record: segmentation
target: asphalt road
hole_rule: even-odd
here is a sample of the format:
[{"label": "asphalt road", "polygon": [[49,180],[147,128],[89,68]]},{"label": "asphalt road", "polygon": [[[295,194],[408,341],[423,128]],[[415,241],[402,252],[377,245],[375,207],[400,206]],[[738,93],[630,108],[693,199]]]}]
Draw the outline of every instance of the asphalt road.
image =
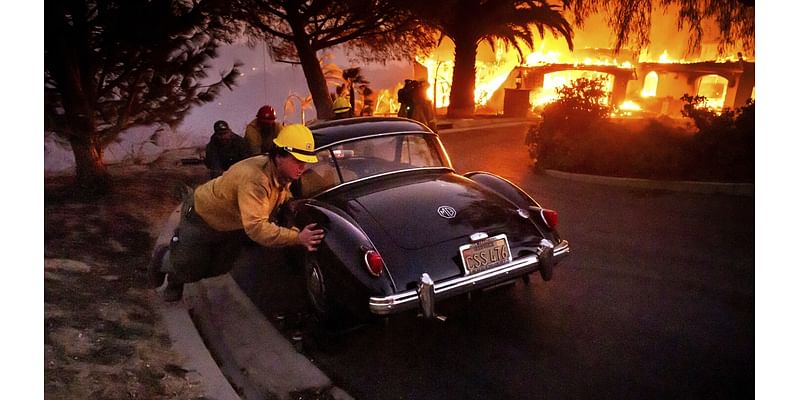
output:
[{"label": "asphalt road", "polygon": [[543,206],[558,210],[561,235],[570,241],[573,254],[557,266],[553,280],[545,283],[537,274],[528,285],[520,283],[469,298],[463,297],[437,305],[437,311],[447,316],[446,322],[426,322],[410,314],[336,334],[325,332],[308,321],[300,271],[289,270],[275,254],[257,254],[272,261],[259,269],[237,267],[233,275],[264,313],[290,337],[296,335],[298,347],[339,385],[358,399],[480,399],[491,398],[536,399],[573,398],[724,398],[753,397],[754,388],[754,198],[678,193],[580,183],[531,173],[523,141],[523,127],[444,133],[442,138],[458,171],[489,170],[511,179],[533,195]]}]

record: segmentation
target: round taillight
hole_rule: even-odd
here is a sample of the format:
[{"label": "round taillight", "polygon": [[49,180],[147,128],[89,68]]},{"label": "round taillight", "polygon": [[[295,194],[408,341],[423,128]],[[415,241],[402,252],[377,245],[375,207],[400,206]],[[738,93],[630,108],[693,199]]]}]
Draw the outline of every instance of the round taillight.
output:
[{"label": "round taillight", "polygon": [[554,210],[546,209],[542,209],[541,213],[543,219],[550,229],[555,229],[558,222],[558,213]]},{"label": "round taillight", "polygon": [[368,270],[372,275],[377,277],[381,275],[384,269],[385,265],[381,256],[376,250],[368,250],[365,254],[365,259],[366,265]]}]

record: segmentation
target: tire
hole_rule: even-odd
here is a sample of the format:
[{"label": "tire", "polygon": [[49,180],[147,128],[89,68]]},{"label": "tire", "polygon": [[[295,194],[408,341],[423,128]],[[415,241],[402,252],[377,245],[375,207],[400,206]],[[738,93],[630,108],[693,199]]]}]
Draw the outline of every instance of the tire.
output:
[{"label": "tire", "polygon": [[305,282],[306,290],[311,307],[315,314],[321,319],[325,320],[330,318],[332,306],[326,284],[326,279],[322,268],[317,258],[313,255],[306,255],[304,264],[305,272]]},{"label": "tire", "polygon": [[309,303],[317,323],[329,334],[346,334],[365,325],[369,320],[369,316],[364,316],[352,312],[341,303],[335,300],[330,291],[327,278],[328,270],[324,262],[319,260],[315,254],[307,253],[304,260],[305,285]]}]

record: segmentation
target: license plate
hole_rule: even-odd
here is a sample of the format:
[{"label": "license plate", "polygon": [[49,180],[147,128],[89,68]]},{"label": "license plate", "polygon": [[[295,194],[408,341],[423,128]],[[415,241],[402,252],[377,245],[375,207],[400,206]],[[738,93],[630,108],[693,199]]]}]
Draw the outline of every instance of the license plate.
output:
[{"label": "license plate", "polygon": [[505,234],[501,234],[472,243],[463,245],[459,247],[466,275],[474,274],[501,265],[505,264],[511,261],[511,254],[509,248],[507,236]]}]

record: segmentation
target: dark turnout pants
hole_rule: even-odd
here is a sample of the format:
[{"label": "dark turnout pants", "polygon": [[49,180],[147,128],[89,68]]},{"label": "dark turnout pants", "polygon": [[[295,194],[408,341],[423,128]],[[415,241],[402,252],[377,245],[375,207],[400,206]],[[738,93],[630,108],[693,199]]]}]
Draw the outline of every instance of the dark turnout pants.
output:
[{"label": "dark turnout pants", "polygon": [[225,231],[218,231],[209,226],[202,218],[195,213],[192,206],[182,217],[175,235],[178,240],[173,239],[170,245],[170,260],[173,270],[170,278],[172,282],[181,283],[194,282],[199,280],[224,274],[230,271],[243,243],[249,240],[243,230]]}]

